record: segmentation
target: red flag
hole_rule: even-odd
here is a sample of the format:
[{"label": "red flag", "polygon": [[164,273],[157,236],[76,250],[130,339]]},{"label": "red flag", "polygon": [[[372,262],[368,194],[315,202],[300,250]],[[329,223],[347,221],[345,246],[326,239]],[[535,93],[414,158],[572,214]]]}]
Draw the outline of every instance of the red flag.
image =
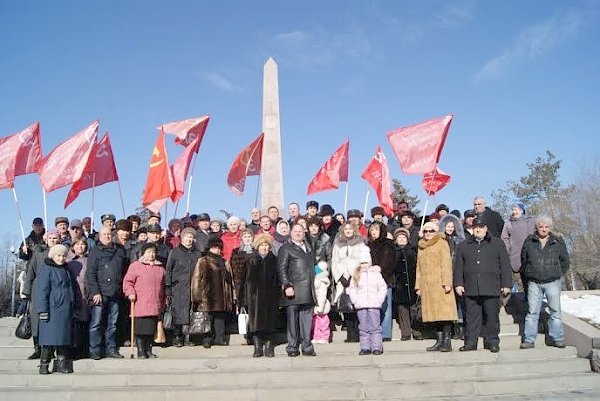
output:
[{"label": "red flag", "polygon": [[201,116],[203,117],[183,120],[173,122],[162,125],[164,132],[168,134],[172,134],[176,136],[175,142],[180,145],[188,147],[187,146],[198,139],[197,144],[197,148],[193,150],[197,153],[201,142],[206,131],[209,120],[209,116]]},{"label": "red flag", "polygon": [[40,180],[46,192],[50,192],[62,187],[73,183],[79,180],[82,176],[95,144],[99,125],[99,121],[95,120],[91,124],[69,139],[60,144],[43,159],[39,168]]},{"label": "red flag", "polygon": [[450,181],[451,177],[441,170],[436,167],[436,169],[425,174],[422,181],[422,186],[429,196],[433,195],[446,186]]},{"label": "red flag", "polygon": [[40,127],[38,121],[19,132],[4,138],[0,138],[0,188],[12,188],[15,177],[17,176],[35,173],[41,160]]},{"label": "red flag", "polygon": [[393,214],[393,204],[391,194],[391,183],[388,165],[386,158],[380,146],[378,146],[377,151],[366,168],[362,173],[361,177],[368,181],[375,191],[380,205],[389,217]]},{"label": "red flag", "polygon": [[202,138],[199,136],[195,136],[193,141],[189,143],[179,156],[171,167],[174,184],[174,190],[171,196],[171,201],[176,202],[184,195],[185,183],[189,169],[190,164],[194,151],[198,149]]},{"label": "red flag", "polygon": [[308,186],[307,193],[309,195],[319,192],[339,188],[339,182],[348,182],[349,152],[349,140],[346,140],[322,166]]},{"label": "red flag", "polygon": [[107,132],[98,143],[96,143],[92,154],[89,159],[83,175],[78,181],[73,184],[67,196],[64,207],[66,209],[78,196],[81,191],[94,187],[102,185],[109,182],[118,181],[118,177],[114,160],[112,149],[108,132]]},{"label": "red flag", "polygon": [[444,117],[430,120],[414,125],[390,131],[387,136],[399,162],[402,170],[406,174],[423,174],[434,170],[439,160],[453,116],[452,114]]},{"label": "red flag", "polygon": [[235,159],[228,175],[227,182],[230,190],[241,197],[244,191],[246,176],[260,175],[261,171],[263,142],[264,140],[264,133],[261,133],[260,136],[240,152]]},{"label": "red flag", "polygon": [[146,184],[144,190],[142,204],[151,211],[157,212],[173,193],[174,186],[173,182],[172,171],[168,163],[163,129],[161,128],[154,148],[152,154]]}]

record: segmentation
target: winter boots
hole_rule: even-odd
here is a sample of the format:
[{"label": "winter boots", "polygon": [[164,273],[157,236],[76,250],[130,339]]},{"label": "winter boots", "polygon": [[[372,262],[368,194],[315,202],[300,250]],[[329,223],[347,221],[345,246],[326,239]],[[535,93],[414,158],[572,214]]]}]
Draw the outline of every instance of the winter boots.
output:
[{"label": "winter boots", "polygon": [[433,346],[429,347],[426,348],[426,351],[439,351],[442,346],[443,338],[443,332],[439,331],[440,332],[436,332],[436,336],[437,340],[435,344]]},{"label": "winter boots", "polygon": [[253,338],[254,350],[253,357],[255,358],[264,356],[263,343],[263,339],[255,335]]},{"label": "winter boots", "polygon": [[[68,359],[66,347],[57,347],[56,353],[57,355],[57,359],[54,359],[52,373],[56,372],[59,373],[68,374],[73,373],[73,363],[72,359]],[[51,373],[49,370],[49,364],[52,359],[54,351],[54,347],[42,347],[40,353],[40,359],[39,374],[45,375]]]},{"label": "winter boots", "polygon": [[273,357],[275,356],[274,349],[274,341],[270,338],[266,340],[264,352],[265,357]]},{"label": "winter boots", "polygon": [[442,338],[442,342],[439,348],[439,351],[444,352],[450,352],[452,351],[451,340],[451,325],[448,324],[443,327]]},{"label": "winter boots", "polygon": [[152,353],[153,340],[152,336],[136,336],[137,358],[144,359],[153,358],[157,358],[158,356]]}]

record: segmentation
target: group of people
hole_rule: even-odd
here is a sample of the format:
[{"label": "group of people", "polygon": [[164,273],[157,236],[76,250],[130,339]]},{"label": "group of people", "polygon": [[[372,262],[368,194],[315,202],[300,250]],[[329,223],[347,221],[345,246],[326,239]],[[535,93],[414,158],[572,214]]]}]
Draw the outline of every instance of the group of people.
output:
[{"label": "group of people", "polygon": [[[565,347],[560,310],[560,279],[569,267],[569,258],[563,238],[553,233],[551,219],[541,216],[534,220],[525,214],[523,204],[515,204],[509,222],[485,205],[485,199],[476,196],[473,207],[462,214],[441,204],[421,222],[404,201],[397,204],[393,216],[387,216],[381,207],[372,208],[369,221],[356,208],[337,215],[332,206],[308,201],[304,215],[296,202],[288,204],[288,219],[282,218],[274,205],[263,214],[255,207],[248,221],[231,215],[224,224],[203,213],[169,221],[167,230],[160,228],[161,214],[151,213],[143,221],[137,214],[118,221],[112,213],[101,216],[102,228],[95,233],[89,218],[68,220],[64,217],[55,218],[55,230],[46,230],[41,217],[33,220],[33,229],[19,250],[27,266],[22,292],[28,301],[35,350],[30,359],[40,359],[39,374],[48,374],[50,361],[56,356],[52,372],[72,373],[74,358],[123,358],[118,349],[130,337],[128,319],[132,319],[138,358],[156,358],[152,347],[166,309],[170,313],[169,342],[179,348],[191,343],[206,347],[227,345],[226,325],[238,313],[248,313],[247,341],[254,346],[253,357],[274,357],[275,335],[284,325],[287,335],[286,353],[291,357],[316,355],[314,344],[332,342],[332,334],[341,324],[346,330],[346,342],[360,342],[359,355],[383,354],[383,343],[392,339],[392,323],[395,315],[403,341],[423,339],[423,330],[431,327],[437,340],[427,351],[452,351],[451,337],[465,339],[461,351],[476,350],[479,337],[490,352],[499,352],[499,311],[504,297],[517,290],[526,291],[529,307],[521,349],[534,347],[538,322],[544,294],[550,310],[549,335],[554,346]],[[208,315],[210,328],[199,335],[188,335],[195,311]]]}]

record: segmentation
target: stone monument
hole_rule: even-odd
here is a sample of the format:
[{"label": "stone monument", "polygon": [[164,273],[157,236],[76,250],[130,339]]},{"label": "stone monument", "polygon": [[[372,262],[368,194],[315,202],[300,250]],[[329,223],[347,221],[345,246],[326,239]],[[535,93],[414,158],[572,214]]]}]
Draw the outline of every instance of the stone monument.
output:
[{"label": "stone monument", "polygon": [[278,84],[278,68],[276,63],[273,58],[269,58],[264,65],[263,86],[263,105],[262,128],[264,135],[261,174],[261,207],[264,214],[270,206],[275,206],[283,213],[284,200],[283,189],[280,125]]}]

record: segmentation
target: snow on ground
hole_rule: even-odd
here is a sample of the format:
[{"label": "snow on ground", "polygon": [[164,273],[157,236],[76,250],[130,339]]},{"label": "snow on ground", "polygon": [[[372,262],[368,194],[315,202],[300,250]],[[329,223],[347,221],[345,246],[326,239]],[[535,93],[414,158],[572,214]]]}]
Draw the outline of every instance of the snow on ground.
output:
[{"label": "snow on ground", "polygon": [[579,318],[590,320],[592,322],[596,325],[600,325],[600,295],[593,295],[589,294],[583,295],[579,298],[571,298],[564,294],[561,297],[561,307],[562,311],[573,315]]}]

